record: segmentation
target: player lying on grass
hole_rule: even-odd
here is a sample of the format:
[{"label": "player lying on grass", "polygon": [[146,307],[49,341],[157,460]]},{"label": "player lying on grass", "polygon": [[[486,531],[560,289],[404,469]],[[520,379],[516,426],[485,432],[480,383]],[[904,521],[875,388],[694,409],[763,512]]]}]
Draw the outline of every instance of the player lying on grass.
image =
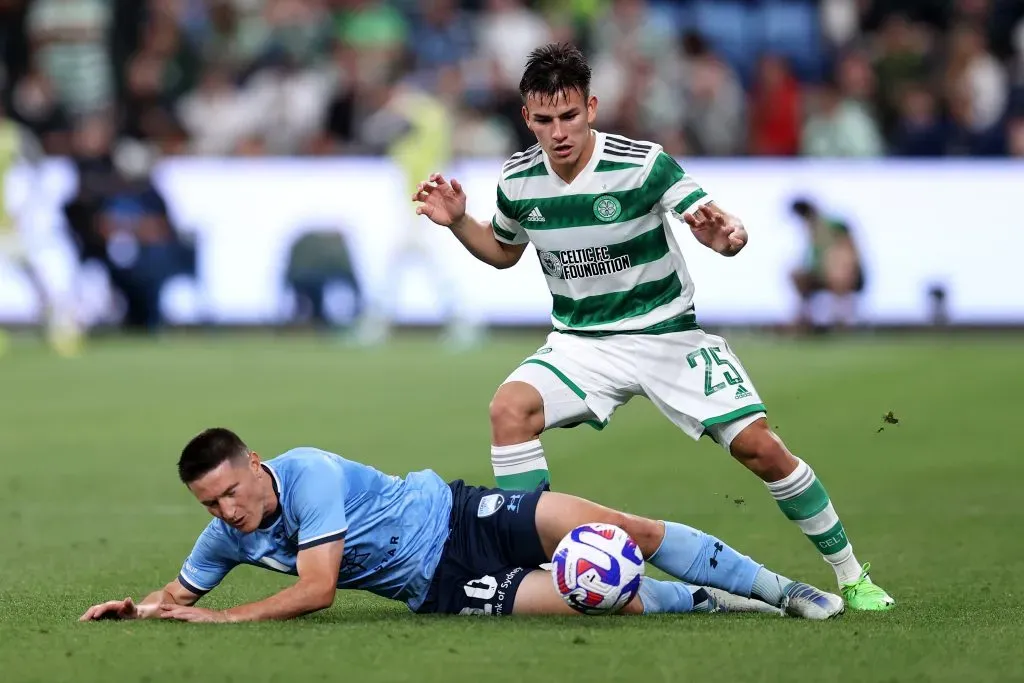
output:
[{"label": "player lying on grass", "polygon": [[[614,524],[630,534],[650,564],[687,583],[644,578],[638,595],[623,611],[646,614],[728,610],[730,604],[814,619],[827,619],[844,611],[841,598],[773,573],[710,535],[678,523],[657,521],[619,512],[570,495],[542,491],[520,492],[466,486],[460,479],[446,484],[433,470],[415,471],[403,479],[314,448],[297,448],[265,463],[230,430],[216,428],[199,433],[183,450],[178,465],[179,477],[214,517],[199,537],[177,578],[136,604],[129,598],[94,605],[80,619],[153,617],[206,622],[288,619],[332,606],[337,588],[360,589],[406,603],[413,612],[460,614],[574,614],[556,590],[549,573],[538,568],[550,559],[557,544],[577,525],[596,522]],[[192,606],[241,563],[299,576],[295,584],[266,599],[220,611]]]}]

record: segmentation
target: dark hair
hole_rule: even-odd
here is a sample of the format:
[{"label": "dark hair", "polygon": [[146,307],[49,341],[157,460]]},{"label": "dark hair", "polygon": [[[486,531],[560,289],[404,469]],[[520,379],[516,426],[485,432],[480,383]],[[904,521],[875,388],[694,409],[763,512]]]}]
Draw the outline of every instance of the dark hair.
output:
[{"label": "dark hair", "polygon": [[809,219],[817,215],[818,211],[811,201],[805,198],[800,198],[793,201],[790,208],[793,213],[805,219]]},{"label": "dark hair", "polygon": [[181,481],[187,485],[203,476],[217,467],[223,462],[235,458],[243,458],[251,452],[247,445],[231,430],[224,428],[212,428],[203,431],[192,439],[184,448],[178,462],[178,473]]},{"label": "dark hair", "polygon": [[524,101],[530,93],[554,98],[560,95],[566,95],[570,90],[577,89],[585,98],[589,97],[591,70],[582,52],[575,46],[569,43],[551,43],[538,48],[530,53],[519,87],[520,93]]}]

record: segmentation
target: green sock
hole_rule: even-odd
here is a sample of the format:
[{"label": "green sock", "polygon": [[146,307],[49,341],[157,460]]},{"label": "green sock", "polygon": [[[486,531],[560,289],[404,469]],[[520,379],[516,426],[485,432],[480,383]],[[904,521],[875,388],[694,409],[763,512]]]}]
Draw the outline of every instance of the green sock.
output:
[{"label": "green sock", "polygon": [[534,490],[550,481],[548,467],[540,440],[536,439],[525,443],[506,446],[491,446],[492,467],[498,487],[507,490]]}]

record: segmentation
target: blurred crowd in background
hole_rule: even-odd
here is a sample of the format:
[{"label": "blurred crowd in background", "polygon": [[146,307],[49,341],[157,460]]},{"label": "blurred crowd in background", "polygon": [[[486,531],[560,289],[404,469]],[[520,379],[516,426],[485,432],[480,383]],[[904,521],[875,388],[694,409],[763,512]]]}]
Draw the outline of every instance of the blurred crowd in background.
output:
[{"label": "blurred crowd in background", "polygon": [[518,77],[529,50],[551,40],[571,40],[586,50],[594,69],[593,92],[599,96],[599,127],[663,143],[670,153],[694,156],[754,155],[840,157],[913,156],[1024,156],[1024,2],[1018,0],[441,0],[0,0],[1,104],[8,115],[34,132],[49,155],[81,154],[127,141],[159,155],[332,155],[380,153],[392,137],[394,121],[380,115],[399,88],[424,93],[458,133],[451,138],[455,155],[505,155],[533,143],[519,119]]}]

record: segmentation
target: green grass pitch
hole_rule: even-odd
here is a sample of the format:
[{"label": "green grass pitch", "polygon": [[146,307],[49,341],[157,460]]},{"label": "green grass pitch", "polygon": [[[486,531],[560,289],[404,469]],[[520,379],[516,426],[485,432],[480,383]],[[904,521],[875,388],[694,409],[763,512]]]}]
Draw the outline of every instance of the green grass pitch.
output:
[{"label": "green grass pitch", "polygon": [[[1024,631],[1024,450],[1014,432],[1023,402],[1024,336],[877,338],[796,342],[738,336],[730,339],[768,405],[771,422],[794,450],[812,464],[830,492],[860,558],[874,563],[873,576],[898,599],[898,609],[888,614],[846,614],[834,622],[814,623],[755,615],[526,619],[413,616],[400,604],[353,592],[340,593],[332,609],[294,622],[236,625],[129,622],[75,623],[92,602],[143,594],[173,578],[207,515],[176,480],[174,465],[182,444],[200,428],[231,426],[265,457],[302,444],[326,448],[393,473],[431,467],[445,477],[490,484],[487,405],[495,387],[518,361],[541,344],[542,334],[498,337],[482,351],[451,355],[435,342],[411,337],[379,350],[349,350],[327,337],[213,335],[96,342],[81,359],[63,362],[25,341],[0,360],[0,679],[8,683],[27,681],[491,681],[837,681],[1022,680]],[[678,432],[645,401],[637,399],[619,411],[603,433],[585,427],[548,434],[544,441],[556,488],[638,513],[683,521],[717,535],[778,571],[831,588],[832,573],[795,527],[784,519],[762,485],[707,439],[694,443]],[[216,607],[259,598],[285,585],[287,577],[242,567],[201,604]],[[890,410],[900,423],[882,422]]]}]

